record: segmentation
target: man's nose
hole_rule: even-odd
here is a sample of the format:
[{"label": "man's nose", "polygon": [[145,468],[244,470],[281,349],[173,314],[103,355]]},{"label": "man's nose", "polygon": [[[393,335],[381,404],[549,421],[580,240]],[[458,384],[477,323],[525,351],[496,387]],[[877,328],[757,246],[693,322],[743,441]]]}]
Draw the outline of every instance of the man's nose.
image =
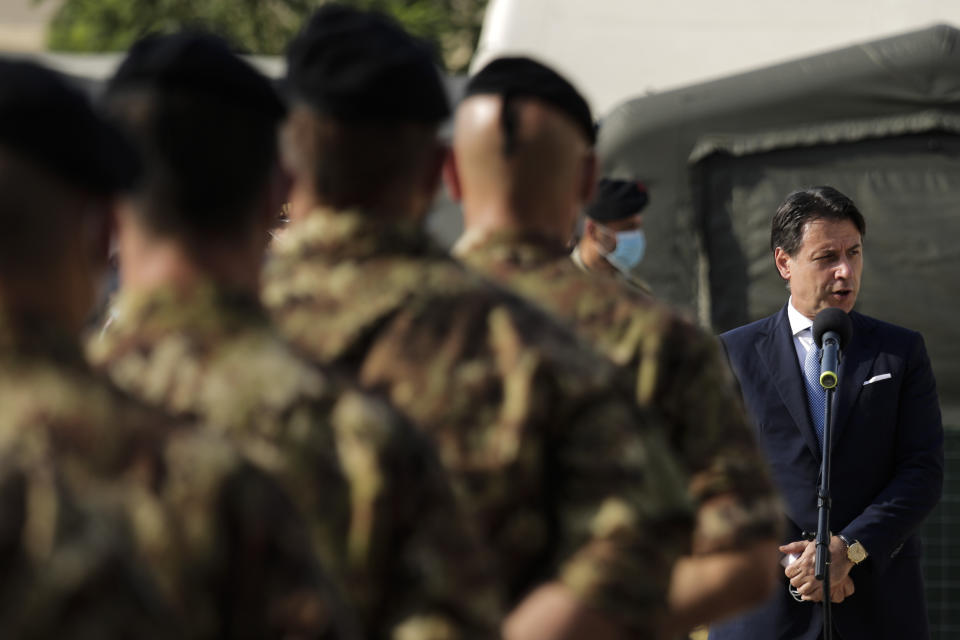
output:
[{"label": "man's nose", "polygon": [[841,258],[835,270],[834,277],[839,280],[848,279],[852,273],[852,268],[850,262],[847,258]]}]

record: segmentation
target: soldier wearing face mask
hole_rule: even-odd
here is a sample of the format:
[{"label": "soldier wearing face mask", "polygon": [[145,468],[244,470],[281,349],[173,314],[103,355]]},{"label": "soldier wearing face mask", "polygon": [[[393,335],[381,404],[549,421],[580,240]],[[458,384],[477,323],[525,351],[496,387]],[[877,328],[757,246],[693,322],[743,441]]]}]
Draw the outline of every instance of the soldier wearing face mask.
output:
[{"label": "soldier wearing face mask", "polygon": [[648,284],[638,277],[633,271],[643,259],[646,246],[646,240],[643,229],[643,211],[649,200],[645,186],[639,182],[604,178],[600,180],[595,198],[587,208],[583,235],[571,255],[574,262],[585,271],[602,272],[616,276],[632,287],[650,296],[651,290]]}]

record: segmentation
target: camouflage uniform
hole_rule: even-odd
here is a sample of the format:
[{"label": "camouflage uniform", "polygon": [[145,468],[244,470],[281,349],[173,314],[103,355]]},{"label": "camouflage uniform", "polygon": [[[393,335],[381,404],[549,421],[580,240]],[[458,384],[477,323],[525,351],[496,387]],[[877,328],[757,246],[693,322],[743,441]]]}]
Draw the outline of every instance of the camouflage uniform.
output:
[{"label": "camouflage uniform", "polygon": [[[13,637],[45,637],[67,628],[62,637],[113,637],[115,624],[126,624],[119,637],[156,637],[173,628],[169,637],[210,638],[280,637],[288,633],[317,638],[345,637],[350,629],[340,626],[338,602],[322,581],[305,530],[291,505],[272,483],[245,462],[222,440],[185,425],[173,425],[168,419],[128,399],[90,372],[76,343],[40,321],[13,322],[0,316],[0,453],[3,459],[0,504],[5,553],[3,590],[24,580],[34,564],[40,587],[15,606],[3,596],[4,621],[28,630]],[[25,573],[17,574],[16,560],[22,561]],[[123,565],[124,557],[140,558]]]},{"label": "camouflage uniform", "polygon": [[[650,285],[644,280],[635,274],[631,273],[627,274],[615,268],[614,273],[608,275],[634,290],[638,293],[643,294],[649,297],[653,297],[653,291]],[[583,259],[578,244],[570,254],[570,258],[577,267],[583,272],[588,273],[591,271]]]},{"label": "camouflage uniform", "polygon": [[[23,424],[10,420],[7,414],[0,416],[0,595],[0,638],[69,638],[100,639],[183,637],[183,627],[177,624],[172,611],[138,557],[132,535],[122,515],[109,500],[110,492],[87,483],[72,488],[58,468],[51,440],[54,435],[43,423]],[[8,355],[1,354],[0,399],[8,408]]]},{"label": "camouflage uniform", "polygon": [[492,572],[458,509],[448,481],[429,444],[382,401],[350,389],[297,356],[277,337],[257,298],[206,285],[179,297],[169,290],[120,294],[114,306],[114,320],[99,338],[88,343],[90,359],[124,389],[150,404],[161,406],[174,415],[201,418],[206,426],[235,438],[249,458],[281,480],[310,520],[315,546],[325,567],[336,568],[367,625],[364,637],[490,638],[501,616]]},{"label": "camouflage uniform", "polygon": [[691,494],[700,508],[693,548],[703,552],[734,549],[761,539],[777,538],[781,520],[777,494],[716,340],[663,305],[603,274],[586,274],[553,242],[533,235],[502,232],[484,236],[464,235],[454,252],[470,266],[538,304],[565,322],[619,365],[635,370],[636,395],[641,406],[656,408],[669,423],[671,443],[689,473]]},{"label": "camouflage uniform", "polygon": [[531,588],[543,580],[561,579],[587,602],[612,615],[640,637],[648,637],[665,599],[666,584],[674,559],[689,550],[691,510],[675,467],[655,427],[639,429],[639,424],[651,424],[617,388],[615,371],[533,307],[473,276],[435,246],[417,225],[392,224],[357,212],[318,211],[293,225],[274,247],[275,253],[266,269],[263,296],[288,339],[319,362],[340,364],[355,372],[364,385],[385,391],[399,408],[434,441],[465,505],[495,553],[504,596],[511,607]]}]

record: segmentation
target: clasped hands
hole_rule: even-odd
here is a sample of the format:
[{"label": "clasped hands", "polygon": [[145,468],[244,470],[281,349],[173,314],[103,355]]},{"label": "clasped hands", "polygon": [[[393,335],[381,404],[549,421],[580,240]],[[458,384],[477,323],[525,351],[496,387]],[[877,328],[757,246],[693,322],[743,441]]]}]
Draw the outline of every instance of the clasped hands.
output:
[{"label": "clasped hands", "polygon": [[[821,582],[815,578],[815,566],[816,546],[815,541],[800,540],[778,547],[782,553],[800,556],[785,568],[784,572],[793,587],[801,596],[803,601],[818,602],[823,601],[823,588]],[[855,590],[853,581],[849,574],[853,564],[847,557],[845,542],[836,536],[832,536],[830,542],[830,562],[829,566],[831,586],[830,591],[832,603],[839,603],[853,594]]]}]

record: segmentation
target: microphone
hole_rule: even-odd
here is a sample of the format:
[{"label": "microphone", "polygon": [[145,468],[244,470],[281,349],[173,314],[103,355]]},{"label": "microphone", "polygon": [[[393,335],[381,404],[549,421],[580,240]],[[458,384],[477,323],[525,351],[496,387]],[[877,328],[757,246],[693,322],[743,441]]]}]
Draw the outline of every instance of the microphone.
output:
[{"label": "microphone", "polygon": [[836,387],[838,380],[838,365],[841,351],[848,344],[852,334],[852,323],[847,313],[838,308],[827,308],[820,311],[815,317],[812,329],[814,341],[821,350],[821,367],[820,384],[825,389],[832,389]]}]

